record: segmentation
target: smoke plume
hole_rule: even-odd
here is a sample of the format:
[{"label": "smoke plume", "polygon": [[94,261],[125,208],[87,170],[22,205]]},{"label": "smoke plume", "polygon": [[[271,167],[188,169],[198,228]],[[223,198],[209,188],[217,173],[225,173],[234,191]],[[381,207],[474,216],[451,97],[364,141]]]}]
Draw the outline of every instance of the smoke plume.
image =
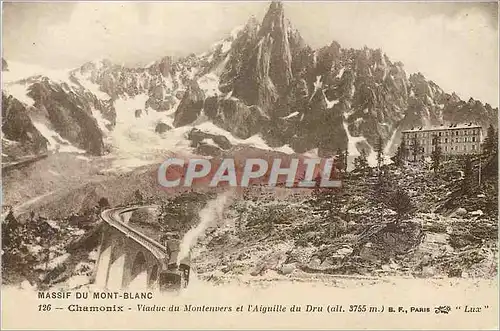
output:
[{"label": "smoke plume", "polygon": [[190,249],[195,245],[199,237],[203,235],[208,227],[216,220],[222,218],[224,209],[230,204],[233,191],[231,190],[220,194],[214,199],[209,201],[205,207],[199,212],[200,222],[197,226],[189,230],[184,236],[182,240],[178,257],[178,263],[189,254]]}]

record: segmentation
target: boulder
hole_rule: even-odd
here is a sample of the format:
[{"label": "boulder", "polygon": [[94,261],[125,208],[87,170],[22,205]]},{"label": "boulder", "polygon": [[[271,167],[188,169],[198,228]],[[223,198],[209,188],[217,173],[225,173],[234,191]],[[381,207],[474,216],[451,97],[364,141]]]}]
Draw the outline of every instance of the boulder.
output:
[{"label": "boulder", "polygon": [[455,216],[459,216],[459,217],[467,215],[467,210],[464,208],[460,207],[458,208],[454,211],[452,215]]},{"label": "boulder", "polygon": [[316,257],[311,259],[308,265],[308,267],[312,269],[316,269],[320,268],[321,264],[321,260],[318,258]]},{"label": "boulder", "polygon": [[199,154],[207,156],[221,156],[222,154],[222,150],[216,146],[210,144],[202,143],[201,144],[200,143],[196,149],[196,152]]},{"label": "boulder", "polygon": [[225,150],[231,149],[232,145],[228,138],[224,136],[220,135],[213,135],[212,139],[218,146]]},{"label": "boulder", "polygon": [[428,267],[423,267],[421,274],[421,277],[427,278],[428,277],[434,277],[432,276],[436,275],[436,271],[434,267],[426,266]]},{"label": "boulder", "polygon": [[150,96],[150,98],[146,101],[145,106],[150,108],[158,112],[164,112],[169,110],[173,107],[174,107],[178,100],[175,96],[169,95],[168,95],[163,98],[155,98],[154,96]]},{"label": "boulder", "polygon": [[188,135],[188,139],[192,141],[191,146],[195,148],[202,144],[208,144],[205,142],[209,139],[213,141],[217,145],[220,150],[226,150],[231,149],[232,145],[228,138],[222,135],[218,135],[204,132],[195,128],[190,131]]},{"label": "boulder", "polygon": [[155,130],[155,132],[160,134],[163,133],[172,129],[170,126],[165,123],[161,122],[160,122],[156,125]]},{"label": "boulder", "polygon": [[280,273],[284,275],[287,275],[293,273],[296,269],[296,265],[295,263],[292,263],[288,264],[284,264],[280,269]]},{"label": "boulder", "polygon": [[482,210],[477,210],[475,211],[469,212],[470,215],[475,216],[482,216],[484,214]]},{"label": "boulder", "polygon": [[338,250],[337,249],[336,255],[340,256],[341,257],[345,257],[353,253],[353,249],[350,247],[344,247]]}]

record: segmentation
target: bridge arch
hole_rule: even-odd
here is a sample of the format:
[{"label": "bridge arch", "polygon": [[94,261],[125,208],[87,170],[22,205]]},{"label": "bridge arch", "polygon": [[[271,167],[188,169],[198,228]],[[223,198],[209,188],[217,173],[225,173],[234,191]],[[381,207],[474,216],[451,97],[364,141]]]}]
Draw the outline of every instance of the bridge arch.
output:
[{"label": "bridge arch", "polygon": [[122,287],[124,276],[124,268],[126,256],[125,253],[125,239],[121,236],[115,237],[113,239],[112,251],[110,261],[111,262],[110,269],[108,274],[107,287],[113,290],[120,290]]},{"label": "bridge arch", "polygon": [[154,287],[154,286],[158,279],[159,273],[159,268],[158,264],[156,264],[152,267],[150,277],[149,275],[148,287]]},{"label": "bridge arch", "polygon": [[113,248],[112,252],[111,263],[112,263],[125,253],[125,239],[121,236],[115,236],[113,239],[113,245],[112,243]]},{"label": "bridge arch", "polygon": [[104,227],[102,232],[100,249],[99,256],[97,262],[97,268],[95,276],[95,284],[101,288],[106,288],[109,275],[109,269],[111,261],[112,256],[112,251],[113,247],[110,239],[111,237],[111,231],[108,227]]},{"label": "bridge arch", "polygon": [[142,251],[138,251],[133,260],[131,269],[130,270],[130,279],[129,283],[127,287],[133,289],[141,290],[145,289],[148,285],[148,266],[147,261],[145,255]]},{"label": "bridge arch", "polygon": [[139,251],[136,255],[135,257],[132,265],[131,280],[134,280],[139,274],[147,269],[147,264],[145,256],[143,252]]}]

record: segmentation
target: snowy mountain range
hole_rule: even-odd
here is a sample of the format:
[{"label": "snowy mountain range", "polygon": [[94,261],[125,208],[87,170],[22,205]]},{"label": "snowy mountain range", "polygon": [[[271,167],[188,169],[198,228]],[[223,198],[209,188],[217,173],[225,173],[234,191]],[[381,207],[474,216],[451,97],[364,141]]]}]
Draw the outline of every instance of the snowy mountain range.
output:
[{"label": "snowy mountain range", "polygon": [[[185,151],[195,146],[211,153],[238,145],[247,145],[263,149],[280,151],[288,154],[312,152],[325,156],[347,148],[351,157],[355,157],[363,147],[370,155],[380,135],[389,154],[398,143],[402,130],[418,126],[473,122],[484,126],[497,125],[497,109],[473,99],[464,102],[454,93],[447,93],[420,73],[407,75],[401,62],[394,62],[380,49],[344,49],[336,42],[316,50],[309,47],[285,17],[282,3],[272,2],[262,22],[252,18],[242,27],[237,28],[206,52],[177,59],[167,56],[145,67],[129,68],[104,60],[90,62],[71,70],[51,71],[3,60],[2,107],[3,111],[2,134],[3,159],[10,159],[52,151],[87,153],[98,156],[113,153],[142,153],[147,150],[156,155],[175,150]],[[205,133],[205,138],[195,145],[188,139],[193,127]]]}]

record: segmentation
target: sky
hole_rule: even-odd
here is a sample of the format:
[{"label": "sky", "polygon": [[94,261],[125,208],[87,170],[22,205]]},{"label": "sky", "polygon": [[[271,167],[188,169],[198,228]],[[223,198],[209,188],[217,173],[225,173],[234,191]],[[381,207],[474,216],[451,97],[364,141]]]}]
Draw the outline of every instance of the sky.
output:
[{"label": "sky", "polygon": [[[54,69],[73,68],[91,60],[106,58],[118,63],[129,65],[146,64],[167,55],[179,56],[206,51],[212,44],[229,35],[233,28],[245,24],[252,15],[261,21],[270,2],[139,2],[3,3],[2,51],[5,60],[32,64]],[[288,2],[284,1],[285,15],[312,48],[319,48],[329,44],[334,40],[346,48],[381,48],[391,60],[404,62],[406,73],[420,72],[449,92],[455,91],[461,98],[467,100],[471,97],[498,107],[498,3],[446,2]]]}]

